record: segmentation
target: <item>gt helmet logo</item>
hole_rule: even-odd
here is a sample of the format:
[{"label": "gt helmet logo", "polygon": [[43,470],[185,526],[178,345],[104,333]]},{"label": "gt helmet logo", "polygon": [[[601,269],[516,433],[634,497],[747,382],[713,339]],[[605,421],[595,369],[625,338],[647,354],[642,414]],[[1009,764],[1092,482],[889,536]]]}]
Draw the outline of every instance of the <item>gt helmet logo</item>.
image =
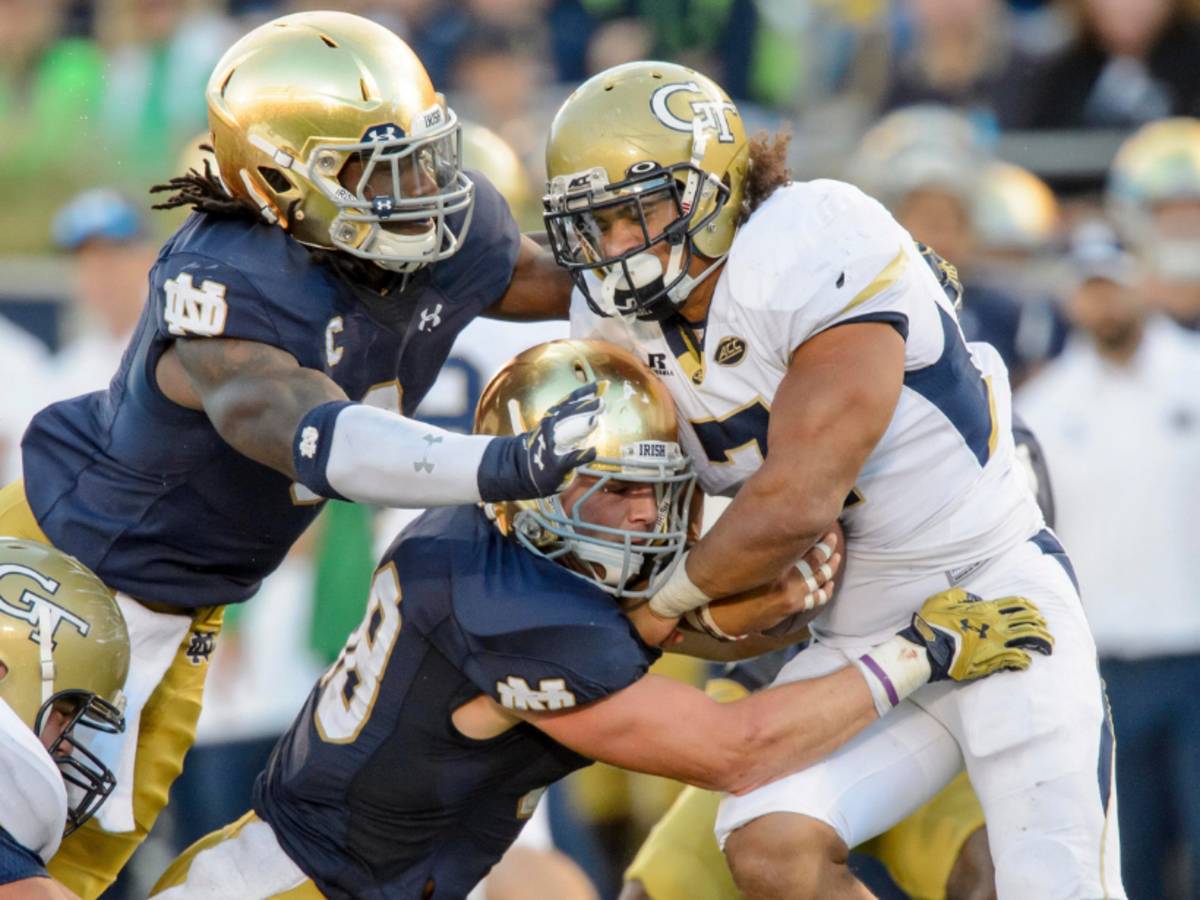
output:
[{"label": "gt helmet logo", "polygon": [[680,91],[705,96],[695,81],[665,84],[653,92],[650,99],[650,107],[653,114],[663,125],[674,130],[691,133],[693,129],[692,120],[700,120],[704,127],[716,133],[718,141],[722,143],[731,143],[736,140],[727,117],[729,113],[738,114],[733,103],[725,100],[697,99],[689,101],[692,119],[684,119],[670,109],[671,98]]},{"label": "gt helmet logo", "polygon": [[[40,640],[39,628],[40,610],[43,606],[49,612],[51,647],[55,645],[54,636],[65,621],[75,628],[85,638],[90,630],[90,623],[54,602],[28,589],[23,589],[13,604],[0,593],[0,612],[23,620],[32,626],[28,639],[36,643]],[[15,563],[0,564],[0,581],[9,576],[22,576],[33,581],[49,594],[57,593],[60,583],[27,566]]]}]

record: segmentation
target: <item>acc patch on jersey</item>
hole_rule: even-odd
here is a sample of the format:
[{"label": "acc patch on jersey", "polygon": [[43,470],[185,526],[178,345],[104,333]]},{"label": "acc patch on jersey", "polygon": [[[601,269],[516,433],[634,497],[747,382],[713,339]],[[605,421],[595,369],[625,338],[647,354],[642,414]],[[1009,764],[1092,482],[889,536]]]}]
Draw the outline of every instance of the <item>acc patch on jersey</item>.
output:
[{"label": "acc patch on jersey", "polygon": [[721,338],[714,355],[714,360],[719,365],[730,367],[738,365],[745,357],[747,349],[746,341],[739,337],[731,335]]}]

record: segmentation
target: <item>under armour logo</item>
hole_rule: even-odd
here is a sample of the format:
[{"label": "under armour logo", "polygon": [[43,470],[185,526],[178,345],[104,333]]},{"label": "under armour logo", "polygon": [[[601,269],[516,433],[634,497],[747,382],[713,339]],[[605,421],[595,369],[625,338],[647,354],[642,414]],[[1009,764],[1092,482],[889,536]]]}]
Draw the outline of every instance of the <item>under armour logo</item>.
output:
[{"label": "under armour logo", "polygon": [[197,666],[208,661],[215,648],[215,635],[210,632],[194,631],[191,635],[189,643],[185,653],[192,665]]},{"label": "under armour logo", "polygon": [[978,633],[980,639],[986,638],[990,627],[988,623],[984,623],[978,626],[973,626],[968,619],[964,618],[960,622],[960,628],[965,632],[973,631]]},{"label": "under armour logo", "polygon": [[372,202],[372,208],[373,214],[382,219],[390,218],[395,209],[394,199],[390,196],[386,195],[375,197]]},{"label": "under armour logo", "polygon": [[396,125],[391,123],[374,126],[367,130],[363,138],[363,142],[381,142],[398,140],[404,137],[403,129]]},{"label": "under armour logo", "polygon": [[314,458],[316,454],[319,436],[319,432],[317,428],[313,426],[307,426],[302,431],[298,449],[301,456],[308,459]]},{"label": "under armour logo", "polygon": [[442,320],[440,314],[443,308],[443,304],[439,303],[431,310],[427,308],[420,312],[420,320],[418,330],[424,332],[431,331],[440,325]]},{"label": "under armour logo", "polygon": [[428,434],[423,437],[427,444],[425,454],[422,460],[413,463],[415,472],[432,473],[436,464],[429,461],[428,458],[429,452],[435,444],[441,443],[444,440],[442,436],[436,436]]}]

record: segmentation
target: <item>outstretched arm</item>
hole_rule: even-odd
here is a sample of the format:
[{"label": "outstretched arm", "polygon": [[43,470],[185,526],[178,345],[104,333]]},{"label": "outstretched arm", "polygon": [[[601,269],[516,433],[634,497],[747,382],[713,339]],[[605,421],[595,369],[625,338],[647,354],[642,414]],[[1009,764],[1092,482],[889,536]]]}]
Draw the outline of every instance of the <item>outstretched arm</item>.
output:
[{"label": "outstretched arm", "polygon": [[773,688],[730,704],[719,704],[698,689],[652,674],[606,699],[566,713],[526,714],[533,724],[560,743],[591,758],[629,769],[664,776],[709,789],[741,794],[818,760],[878,718],[871,694],[862,676],[853,668],[845,668],[826,677]]},{"label": "outstretched arm", "polygon": [[[167,397],[180,405],[204,411],[221,437],[239,452],[303,484],[317,495],[389,506],[418,507],[530,498],[554,492],[570,470],[595,454],[569,448],[592,431],[600,404],[595,385],[583,386],[552,411],[528,434],[505,437],[454,434],[386,410],[354,402],[324,373],[303,367],[288,352],[259,342],[215,338],[179,340],[160,362],[157,373],[159,386]],[[534,454],[540,440],[542,466],[534,466]]]},{"label": "outstretched arm", "polygon": [[567,271],[556,264],[551,251],[528,235],[522,235],[521,244],[512,279],[504,295],[483,313],[486,317],[520,321],[531,321],[568,318],[573,283]]},{"label": "outstretched arm", "polygon": [[1004,670],[1021,670],[1031,665],[1030,652],[1051,653],[1053,641],[1035,605],[1020,597],[985,602],[957,588],[928,598],[909,627],[844,668],[824,677],[776,686],[733,703],[719,704],[697,689],[659,676],[647,675],[625,689],[594,703],[560,712],[516,713],[562,744],[585,756],[634,770],[665,776],[704,788],[743,793],[809,765],[834,750],[930,680],[971,680]]}]

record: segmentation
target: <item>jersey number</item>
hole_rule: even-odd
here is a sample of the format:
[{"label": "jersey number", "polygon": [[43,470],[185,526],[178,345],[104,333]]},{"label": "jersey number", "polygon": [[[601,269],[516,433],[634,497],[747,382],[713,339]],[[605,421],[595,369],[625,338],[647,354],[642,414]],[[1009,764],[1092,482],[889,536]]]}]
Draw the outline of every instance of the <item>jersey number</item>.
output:
[{"label": "jersey number", "polygon": [[400,603],[402,598],[395,565],[390,564],[376,572],[363,622],[351,635],[339,657],[321,680],[321,692],[316,709],[316,726],[321,739],[329,743],[346,743],[354,741],[371,714],[390,655],[401,627]]},{"label": "jersey number", "polygon": [[767,454],[767,435],[770,412],[769,407],[761,397],[756,397],[754,401],[739,408],[721,418],[695,421],[691,423],[708,459],[717,466],[735,462],[734,455],[746,450],[756,451],[760,462]]}]

